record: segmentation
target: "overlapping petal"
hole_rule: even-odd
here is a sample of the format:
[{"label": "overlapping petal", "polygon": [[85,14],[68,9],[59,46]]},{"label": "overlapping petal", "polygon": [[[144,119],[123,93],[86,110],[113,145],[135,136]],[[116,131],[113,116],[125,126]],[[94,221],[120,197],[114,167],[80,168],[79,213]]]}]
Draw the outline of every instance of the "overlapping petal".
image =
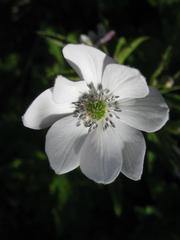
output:
[{"label": "overlapping petal", "polygon": [[53,99],[53,89],[51,88],[52,89],[48,89],[42,93],[34,100],[25,113],[22,118],[24,126],[34,129],[42,129],[50,126],[64,114],[70,113],[73,112],[74,108],[69,104],[65,103],[61,104],[56,104]]},{"label": "overlapping petal", "polygon": [[137,129],[147,132],[153,132],[159,130],[166,123],[169,118],[169,109],[163,98],[159,92],[159,91],[153,88],[149,88],[150,90],[149,94],[145,97],[144,98],[140,98],[124,101],[120,101],[120,107],[122,111],[122,112],[119,113],[120,120],[125,123]]},{"label": "overlapping petal", "polygon": [[100,126],[97,129],[89,134],[88,135],[82,147],[81,154],[80,167],[83,173],[89,178],[98,183],[108,184],[114,181],[119,174],[121,170],[122,164],[122,155],[123,143],[119,137],[116,129],[112,128],[109,128],[104,132]]},{"label": "overlapping petal", "polygon": [[61,119],[55,123],[53,125],[48,131],[47,135],[46,136],[46,147],[45,145],[46,152],[50,162],[50,164],[52,168],[58,174],[62,174],[70,171],[74,169],[79,166],[80,158],[80,151],[82,144],[84,141],[87,134],[87,130],[88,129],[83,126],[76,127],[77,119],[72,117],[73,116],[68,116]]},{"label": "overlapping petal", "polygon": [[53,90],[53,98],[56,103],[60,104],[64,104],[64,103],[68,104],[72,104],[72,102],[74,102],[78,101],[78,99],[82,94],[87,92],[88,90],[88,88],[85,82],[83,81],[71,81],[62,76],[58,76],[55,81],[55,84]]},{"label": "overlapping petal", "polygon": [[116,128],[119,135],[119,139],[122,141],[124,146],[122,152],[123,158],[123,162],[121,172],[129,178],[133,180],[139,180],[141,177],[143,170],[144,159],[146,148],[145,140],[144,139],[143,135],[140,131],[133,128],[119,121],[116,124]]},{"label": "overlapping petal", "polygon": [[66,59],[68,62],[74,69],[79,75],[81,78],[87,82],[87,84],[93,83],[95,87],[102,81],[102,75],[105,68],[109,63],[114,63],[114,60],[101,51],[95,48],[81,44],[69,44],[63,48],[63,54]]},{"label": "overlapping petal", "polygon": [[108,89],[115,95],[119,96],[120,99],[129,98],[138,98],[145,97],[149,92],[149,90],[145,79],[137,69],[122,65],[118,64],[110,64],[106,66],[103,76],[103,80],[102,81],[103,87]]}]

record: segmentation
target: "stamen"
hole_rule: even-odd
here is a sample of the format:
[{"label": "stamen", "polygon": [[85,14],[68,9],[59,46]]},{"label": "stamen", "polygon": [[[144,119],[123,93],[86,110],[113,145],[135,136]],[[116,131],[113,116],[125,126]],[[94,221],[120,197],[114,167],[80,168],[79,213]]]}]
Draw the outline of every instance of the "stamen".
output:
[{"label": "stamen", "polygon": [[111,120],[109,121],[112,127],[115,128],[115,125]]},{"label": "stamen", "polygon": [[100,84],[102,83],[98,84],[98,89],[99,91],[102,90],[102,84]]},{"label": "stamen", "polygon": [[109,124],[108,125],[107,121],[103,127],[103,130],[106,130],[108,128]]},{"label": "stamen", "polygon": [[110,90],[106,88],[105,90],[104,88],[104,93],[107,94],[111,91]]},{"label": "stamen", "polygon": [[82,94],[77,102],[72,102],[75,106],[75,110],[72,117],[76,117],[78,120],[76,124],[77,128],[78,127],[83,123],[84,127],[88,128],[88,132],[90,132],[94,130],[98,127],[100,123],[102,124],[103,122],[103,130],[105,130],[109,127],[111,127],[115,128],[115,124],[114,123],[111,119],[115,116],[118,120],[120,117],[115,113],[117,112],[121,112],[120,105],[118,101],[119,96],[116,96],[111,93],[110,94],[110,90],[106,88],[104,90],[102,84],[98,84],[97,89],[94,87],[93,83],[90,83],[89,85],[88,83],[89,91],[90,92]]},{"label": "stamen", "polygon": [[76,124],[77,128],[78,127],[82,124],[81,123],[79,120]]},{"label": "stamen", "polygon": [[114,111],[121,112],[123,110],[116,108],[115,107]]},{"label": "stamen", "polygon": [[94,122],[93,122],[90,127],[88,131],[89,132],[90,132],[98,127],[98,124]]},{"label": "stamen", "polygon": [[91,83],[87,85],[91,90],[93,87],[93,83]]}]

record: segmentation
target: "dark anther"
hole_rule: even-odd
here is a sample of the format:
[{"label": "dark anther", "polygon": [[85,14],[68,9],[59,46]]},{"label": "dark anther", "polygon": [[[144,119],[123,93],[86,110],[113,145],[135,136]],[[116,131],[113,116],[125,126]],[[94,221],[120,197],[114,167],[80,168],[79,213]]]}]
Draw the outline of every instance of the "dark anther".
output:
[{"label": "dark anther", "polygon": [[98,84],[98,90],[102,90],[102,84],[100,84],[102,83]]}]

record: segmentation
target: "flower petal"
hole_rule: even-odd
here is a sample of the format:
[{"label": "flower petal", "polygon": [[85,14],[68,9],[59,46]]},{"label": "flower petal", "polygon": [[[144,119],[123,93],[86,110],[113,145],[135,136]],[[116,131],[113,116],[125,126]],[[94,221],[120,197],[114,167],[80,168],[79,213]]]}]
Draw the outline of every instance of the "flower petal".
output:
[{"label": "flower petal", "polygon": [[70,104],[73,102],[78,101],[78,98],[84,93],[88,91],[88,88],[85,82],[84,81],[80,81],[74,82],[76,81],[71,81],[67,79],[62,76],[58,76],[55,81],[55,84],[53,90],[53,98],[56,103],[62,104],[66,103]]},{"label": "flower petal", "polygon": [[123,144],[118,135],[117,130],[113,128],[109,128],[105,131],[102,130],[101,126],[100,126],[88,135],[82,147],[81,152],[80,167],[83,173],[89,178],[98,183],[108,184],[114,181],[119,174],[121,170],[122,162],[122,154]]},{"label": "flower petal", "polygon": [[39,95],[31,104],[23,116],[22,119],[24,126],[34,129],[40,129],[48,127],[51,125],[64,114],[70,113],[74,111],[74,108],[68,104],[57,104],[53,101],[52,96],[52,88],[48,89]]},{"label": "flower petal", "polygon": [[110,63],[114,62],[114,60],[101,51],[93,47],[88,46],[81,44],[69,44],[63,48],[63,54],[66,59],[67,59],[68,63],[72,66],[82,79],[84,79],[87,83],[88,84],[93,83],[96,88],[99,82],[100,83],[101,83],[102,77],[103,72],[106,65]]},{"label": "flower petal", "polygon": [[115,95],[119,96],[120,99],[129,98],[138,98],[145,97],[149,92],[149,90],[145,79],[137,69],[122,65],[118,64],[109,64],[105,69],[103,76],[103,80],[102,81],[103,87],[108,89]]},{"label": "flower petal", "polygon": [[141,177],[143,171],[144,155],[145,157],[146,146],[145,141],[143,135],[140,131],[130,127],[127,125],[118,121],[116,125],[117,130],[119,134],[120,139],[122,140],[124,144],[123,153],[123,162],[121,172],[129,178],[133,180],[139,180]]},{"label": "flower petal", "polygon": [[159,130],[166,123],[169,118],[169,109],[163,98],[159,92],[159,91],[153,88],[150,88],[150,92],[145,98],[128,100],[124,101],[120,101],[120,107],[122,111],[122,112],[119,113],[120,120],[128,125],[140,130],[147,132],[153,132]]},{"label": "flower petal", "polygon": [[70,171],[74,169],[79,166],[80,156],[80,149],[83,142],[85,138],[87,133],[87,129],[83,126],[81,126],[77,127],[76,125],[77,119],[72,117],[73,116],[68,116],[61,119],[55,123],[54,124],[48,131],[47,135],[46,136],[46,142],[45,149],[50,162],[50,164],[53,170],[58,174],[62,174]]}]

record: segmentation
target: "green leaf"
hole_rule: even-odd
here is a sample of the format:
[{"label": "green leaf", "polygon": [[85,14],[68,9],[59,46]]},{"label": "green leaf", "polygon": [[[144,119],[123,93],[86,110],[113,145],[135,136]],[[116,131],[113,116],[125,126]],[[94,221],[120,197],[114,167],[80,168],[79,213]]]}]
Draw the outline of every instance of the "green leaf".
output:
[{"label": "green leaf", "polygon": [[158,137],[156,133],[148,133],[147,136],[148,140],[153,143],[157,145],[161,144],[160,143]]},{"label": "green leaf", "polygon": [[66,41],[66,37],[64,35],[58,34],[54,32],[51,30],[47,30],[45,31],[37,31],[37,34],[41,36],[46,38],[53,39],[61,41]]},{"label": "green leaf", "polygon": [[148,166],[147,164],[148,167],[148,170],[151,174],[153,172],[155,160],[156,160],[156,156],[154,152],[149,150],[150,151],[147,151]]},{"label": "green leaf", "polygon": [[65,40],[66,42],[66,37],[62,35],[52,32],[52,30],[49,30],[45,31],[38,31],[37,34],[52,42],[54,44],[58,46],[63,47],[64,45]]},{"label": "green leaf", "polygon": [[77,37],[75,33],[69,33],[66,39],[68,43],[77,43],[78,41],[77,42]]},{"label": "green leaf", "polygon": [[168,131],[173,134],[176,135],[180,135],[180,120],[176,120],[174,121],[170,121],[167,127],[167,131]]},{"label": "green leaf", "polygon": [[122,48],[122,47],[125,43],[125,39],[120,39],[116,48],[115,55],[115,57],[118,62],[118,63],[123,64],[130,55],[138,48],[141,44],[149,39],[149,37],[145,36],[141,36],[143,37],[139,37],[135,39],[129,44],[126,47]]},{"label": "green leaf", "polygon": [[157,79],[167,67],[170,61],[172,54],[172,46],[168,46],[163,54],[160,62],[158,66],[152,75],[150,79],[150,85],[155,86],[157,85]]},{"label": "green leaf", "polygon": [[52,195],[56,195],[57,197],[58,202],[62,203],[61,204],[61,208],[65,205],[68,200],[71,193],[71,187],[70,182],[69,182],[67,177],[63,175],[64,176],[56,176],[53,178],[49,188],[50,192]]},{"label": "green leaf", "polygon": [[156,208],[153,206],[147,205],[149,206],[141,207],[135,207],[135,211],[140,215],[145,216],[156,215],[154,216],[160,217],[160,213],[157,208]]},{"label": "green leaf", "polygon": [[121,48],[125,46],[127,42],[125,38],[124,37],[120,37],[116,46],[114,54],[114,58],[116,58],[117,60],[120,50],[123,49]]},{"label": "green leaf", "polygon": [[179,113],[180,109],[180,96],[177,94],[166,94],[166,99],[168,100],[168,104],[170,108],[170,109],[174,109],[178,111]]}]

